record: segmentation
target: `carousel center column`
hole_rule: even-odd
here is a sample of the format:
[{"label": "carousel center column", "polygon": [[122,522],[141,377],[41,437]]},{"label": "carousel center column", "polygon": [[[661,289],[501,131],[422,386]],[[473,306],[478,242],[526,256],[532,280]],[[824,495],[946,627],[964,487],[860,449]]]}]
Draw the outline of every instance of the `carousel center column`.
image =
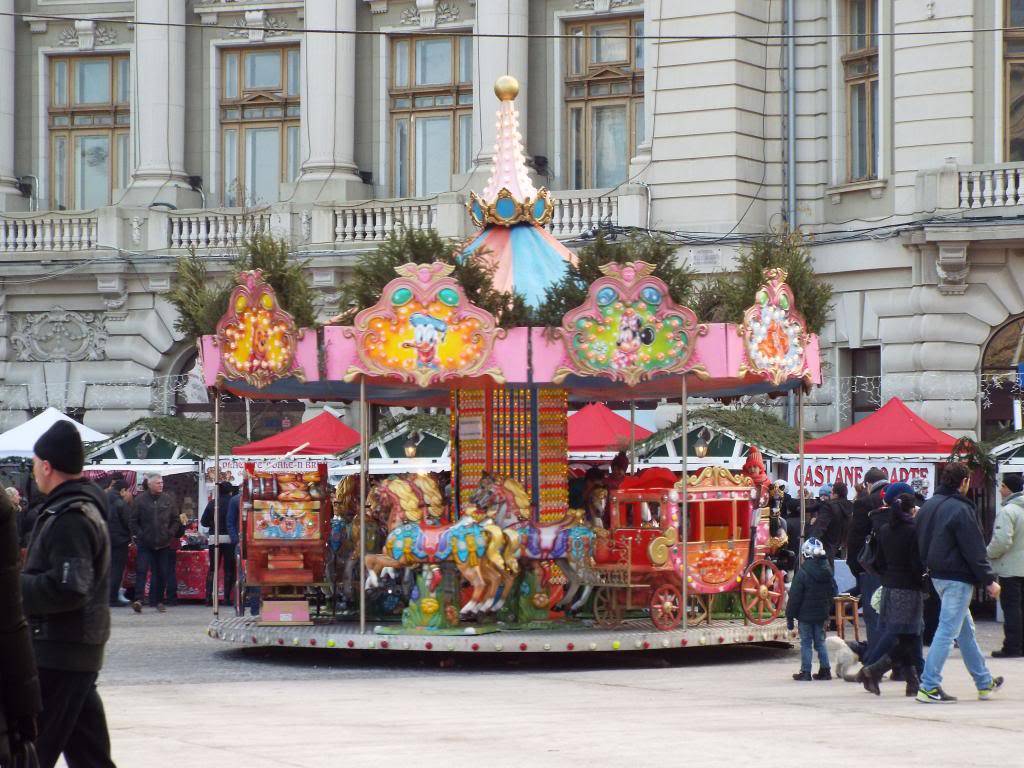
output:
[{"label": "carousel center column", "polygon": [[[368,187],[362,183],[355,161],[356,57],[357,35],[326,32],[307,32],[303,39],[301,102],[303,130],[301,134],[303,164],[294,199],[299,202],[350,200],[370,197]],[[308,29],[351,31],[357,28],[357,0],[305,0],[305,25]]]},{"label": "carousel center column", "polygon": [[[501,76],[508,74],[518,79],[522,93],[528,93],[528,39],[524,37],[503,37],[507,35],[524,35],[528,34],[529,10],[528,0],[509,0],[505,2],[478,2],[476,32],[473,49],[474,61],[474,121],[473,132],[474,174],[479,172],[485,179],[492,165],[497,138],[496,125],[491,116],[491,88]],[[522,98],[517,105],[519,116],[519,130],[525,148],[527,144],[527,98]],[[482,188],[482,184],[475,184],[473,188]]]},{"label": "carousel center column", "polygon": [[0,211],[23,210],[27,208],[27,200],[18,191],[14,168],[15,140],[14,115],[15,93],[15,33],[14,0],[0,0],[0,133]]},{"label": "carousel center column", "polygon": [[201,196],[191,189],[184,164],[185,132],[186,3],[175,0],[137,0],[135,15],[134,81],[137,87],[133,88],[132,120],[137,136],[134,143],[138,153],[131,183],[123,201],[125,205],[147,206],[155,202],[169,203],[180,209],[200,206]]}]

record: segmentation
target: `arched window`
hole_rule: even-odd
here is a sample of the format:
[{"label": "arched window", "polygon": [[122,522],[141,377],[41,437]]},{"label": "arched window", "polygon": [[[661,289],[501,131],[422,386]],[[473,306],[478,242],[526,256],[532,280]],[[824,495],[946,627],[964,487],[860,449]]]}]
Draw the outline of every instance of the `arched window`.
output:
[{"label": "arched window", "polygon": [[1007,323],[995,332],[987,344],[982,358],[981,373],[982,411],[980,439],[988,441],[1014,430],[1015,398],[1019,398],[1019,388],[1017,384],[1018,365],[1024,361],[1024,317],[1017,317]]}]

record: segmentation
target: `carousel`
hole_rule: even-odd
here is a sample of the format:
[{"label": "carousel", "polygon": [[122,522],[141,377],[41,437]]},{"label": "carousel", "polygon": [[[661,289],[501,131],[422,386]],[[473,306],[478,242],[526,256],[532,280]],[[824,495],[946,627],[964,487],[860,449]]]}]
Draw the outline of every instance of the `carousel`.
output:
[{"label": "carousel", "polygon": [[[572,652],[626,650],[791,640],[782,614],[786,588],[772,555],[785,541],[769,528],[766,502],[768,477],[758,451],[752,448],[741,471],[712,466],[688,473],[684,444],[680,474],[658,467],[587,489],[582,509],[569,508],[567,413],[590,402],[671,400],[682,403],[684,443],[687,399],[796,391],[799,396],[821,381],[818,344],[798,312],[784,272],[770,270],[740,325],[700,322],[691,308],[677,305],[649,263],[606,263],[583,304],[566,313],[559,328],[499,327],[493,315],[471,303],[447,263],[401,265],[375,305],[358,312],[351,326],[298,329],[258,272],[243,274],[215,334],[200,340],[206,386],[249,398],[358,401],[363,424],[371,405],[441,407],[449,412],[451,476],[415,473],[373,478],[368,471],[369,436],[362,434],[360,471],[329,490],[325,463],[296,457],[248,461],[241,499],[240,598],[230,613],[216,606],[209,636],[236,644],[437,652]],[[481,230],[464,245],[461,258],[492,259],[496,287],[516,290],[536,305],[575,256],[545,230],[554,209],[548,190],[533,188],[523,161],[513,78],[502,78],[494,89],[500,101],[494,171],[482,195],[471,194],[468,213]],[[258,616],[245,615],[238,603],[259,604]]]}]

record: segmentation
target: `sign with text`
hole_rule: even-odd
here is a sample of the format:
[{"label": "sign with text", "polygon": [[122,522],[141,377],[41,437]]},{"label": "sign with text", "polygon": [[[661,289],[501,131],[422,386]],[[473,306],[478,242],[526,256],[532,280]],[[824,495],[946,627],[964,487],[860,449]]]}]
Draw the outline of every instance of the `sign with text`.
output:
[{"label": "sign with text", "polygon": [[930,497],[934,489],[935,463],[907,462],[884,463],[826,459],[818,457],[805,459],[803,476],[801,475],[799,462],[790,462],[791,476],[796,486],[808,489],[813,497],[821,486],[841,481],[848,485],[852,500],[854,486],[863,482],[864,476],[871,467],[877,467],[885,472],[890,482],[905,482],[912,486],[916,491]]}]

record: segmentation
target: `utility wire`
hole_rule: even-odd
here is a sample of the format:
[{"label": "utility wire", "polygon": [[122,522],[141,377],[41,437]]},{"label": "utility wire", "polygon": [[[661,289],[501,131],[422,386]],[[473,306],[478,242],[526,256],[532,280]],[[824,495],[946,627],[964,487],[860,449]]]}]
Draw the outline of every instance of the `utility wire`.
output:
[{"label": "utility wire", "polygon": [[[790,39],[813,40],[864,38],[865,34],[857,32],[817,32],[785,34],[713,34],[669,35],[601,34],[600,39],[652,40],[664,42],[711,41],[718,40],[739,40],[765,44],[769,41],[785,42]],[[139,21],[133,19],[101,18],[78,15],[32,13],[13,11],[0,11],[0,16],[49,21],[90,21],[94,23],[165,27],[190,28],[206,30],[217,29],[236,31],[240,28],[232,24],[206,24],[198,22],[173,22]],[[572,35],[565,33],[482,33],[460,29],[418,30],[414,34],[421,36],[467,37],[497,39],[534,39],[563,40],[587,38],[598,39],[598,35]],[[872,32],[870,36],[884,38],[956,35],[1000,32],[1024,35],[1024,27],[1009,26],[962,29],[934,29]],[[298,27],[288,28],[290,32],[387,37],[402,33],[382,30],[343,30],[320,28]],[[268,28],[256,26],[244,28],[258,30]]]}]

